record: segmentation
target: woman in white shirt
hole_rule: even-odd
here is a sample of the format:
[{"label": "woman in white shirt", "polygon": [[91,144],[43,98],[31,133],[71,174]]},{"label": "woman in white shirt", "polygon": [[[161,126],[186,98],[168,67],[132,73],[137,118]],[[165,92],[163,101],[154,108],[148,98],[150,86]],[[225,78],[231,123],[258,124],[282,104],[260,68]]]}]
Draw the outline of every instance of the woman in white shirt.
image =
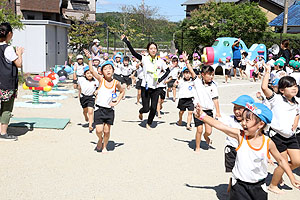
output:
[{"label": "woman in white shirt", "polygon": [[[143,118],[143,113],[146,113],[150,111],[147,122],[146,127],[149,130],[155,116],[160,91],[157,88],[159,83],[166,78],[170,71],[169,68],[166,71],[165,75],[160,78],[158,77],[165,64],[163,60],[158,58],[156,54],[157,54],[157,44],[151,41],[147,46],[147,50],[149,55],[143,56],[137,53],[133,48],[125,35],[121,35],[121,41],[125,42],[133,56],[140,60],[143,66],[143,72],[144,78],[142,79],[141,88],[142,103],[143,107],[139,111],[139,119],[142,120]],[[150,103],[151,100],[151,105]]]},{"label": "woman in white shirt", "polygon": [[13,109],[14,101],[17,92],[18,86],[18,68],[22,68],[22,56],[24,49],[21,47],[16,47],[16,52],[12,46],[8,45],[11,40],[13,36],[12,28],[9,23],[1,23],[0,28],[0,126],[0,132],[1,130],[0,139],[3,140],[11,140],[16,141],[17,137],[12,135],[8,135],[7,132],[8,125],[11,117],[11,113]]}]

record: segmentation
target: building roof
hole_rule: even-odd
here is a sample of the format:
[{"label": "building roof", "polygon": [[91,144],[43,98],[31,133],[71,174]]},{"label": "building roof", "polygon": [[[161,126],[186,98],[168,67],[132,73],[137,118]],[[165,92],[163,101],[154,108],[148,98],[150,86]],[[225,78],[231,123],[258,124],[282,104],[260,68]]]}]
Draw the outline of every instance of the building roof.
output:
[{"label": "building roof", "polygon": [[[181,3],[182,6],[187,5],[201,5],[206,3],[210,0],[189,0],[185,1],[182,5]],[[241,0],[220,0],[220,2],[228,3],[229,2],[237,2]]]},{"label": "building roof", "polygon": [[[288,10],[288,26],[300,26],[300,0],[298,0],[298,1],[293,4],[295,5],[290,6]],[[271,26],[283,26],[283,18],[284,12],[283,12],[279,15],[273,20],[268,24]]]}]

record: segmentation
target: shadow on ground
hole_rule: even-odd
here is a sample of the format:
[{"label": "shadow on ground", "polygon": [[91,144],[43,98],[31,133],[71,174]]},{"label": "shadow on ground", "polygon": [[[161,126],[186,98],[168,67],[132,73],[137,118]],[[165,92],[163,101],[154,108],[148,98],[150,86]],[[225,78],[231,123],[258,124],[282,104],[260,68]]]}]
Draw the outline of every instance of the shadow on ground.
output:
[{"label": "shadow on ground", "polygon": [[[108,141],[107,148],[108,151],[114,151],[115,149],[116,148],[124,145],[124,143],[116,143],[113,141]],[[90,141],[92,142],[89,143],[97,145],[97,142]]]},{"label": "shadow on ground", "polygon": [[229,193],[228,195],[227,190],[228,184],[220,184],[216,186],[195,186],[187,184],[184,185],[187,187],[197,189],[208,189],[215,190],[217,197],[220,200],[225,200],[229,199]]},{"label": "shadow on ground", "polygon": [[16,136],[20,136],[24,135],[30,131],[33,131],[33,127],[34,123],[31,123],[21,122],[19,123],[10,123],[13,124],[18,124],[18,127],[8,127],[8,131],[7,129],[8,134]]},{"label": "shadow on ground", "polygon": [[[187,141],[189,140],[183,140],[175,138],[172,138],[176,141],[183,142],[187,143],[190,149],[195,150],[196,144],[195,145],[195,140]],[[210,145],[208,145],[205,141],[201,141],[200,144],[200,148],[204,150],[215,149],[215,148]]]},{"label": "shadow on ground", "polygon": [[[146,119],[142,121],[138,120],[122,120],[122,122],[135,123],[140,123],[138,124],[140,127],[144,127],[145,129],[147,121]],[[167,122],[164,121],[153,121],[153,122],[150,127],[153,128],[157,127],[158,124],[162,124]]]}]

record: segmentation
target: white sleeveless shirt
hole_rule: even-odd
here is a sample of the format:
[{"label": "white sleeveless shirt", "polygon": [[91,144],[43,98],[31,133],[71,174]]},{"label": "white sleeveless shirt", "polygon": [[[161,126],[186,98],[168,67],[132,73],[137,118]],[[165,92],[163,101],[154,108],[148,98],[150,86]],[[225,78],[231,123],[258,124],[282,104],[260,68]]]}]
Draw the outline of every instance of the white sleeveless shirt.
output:
[{"label": "white sleeveless shirt", "polygon": [[112,87],[109,87],[105,84],[107,84],[107,81],[103,78],[100,84],[98,94],[96,99],[95,102],[96,105],[107,108],[113,108],[110,105],[110,104],[112,100],[112,95],[116,92],[116,88],[118,81],[114,80],[113,79],[113,83]]},{"label": "white sleeveless shirt", "polygon": [[266,136],[263,135],[263,142],[260,148],[257,149],[251,146],[248,140],[248,137],[243,134],[243,137],[240,144],[236,150],[237,154],[236,158],[235,165],[232,171],[233,175],[233,178],[238,179],[245,182],[252,183],[256,183],[266,178],[268,174],[267,168],[268,164],[268,158],[270,158],[269,151],[269,146],[270,138]]}]

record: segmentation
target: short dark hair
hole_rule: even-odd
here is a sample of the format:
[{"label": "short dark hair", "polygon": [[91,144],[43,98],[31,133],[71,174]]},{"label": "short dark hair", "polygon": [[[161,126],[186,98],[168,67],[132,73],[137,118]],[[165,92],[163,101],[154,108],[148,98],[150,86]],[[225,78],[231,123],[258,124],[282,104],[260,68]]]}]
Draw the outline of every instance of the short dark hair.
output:
[{"label": "short dark hair", "polygon": [[172,56],[172,61],[177,61],[178,63],[178,58],[179,57],[175,56],[173,58]]},{"label": "short dark hair", "polygon": [[245,55],[246,58],[248,55],[248,53],[247,52],[243,52],[242,55]]},{"label": "short dark hair", "polygon": [[149,49],[152,44],[155,45],[156,49],[158,49],[158,45],[154,42],[149,42],[147,46],[147,50],[149,51]]},{"label": "short dark hair", "polygon": [[297,85],[295,78],[294,78],[290,76],[285,76],[281,78],[280,79],[278,83],[278,93],[281,94],[283,94],[280,91],[280,89],[284,89],[289,87],[293,87],[293,86]]},{"label": "short dark hair", "polygon": [[123,59],[123,61],[130,61],[130,58],[128,56],[124,56]]},{"label": "short dark hair", "polygon": [[12,28],[10,24],[11,23],[3,22],[5,23],[1,23],[0,28],[0,38],[6,38],[9,32],[12,32]]},{"label": "short dark hair", "polygon": [[209,73],[213,73],[214,72],[214,68],[212,66],[208,65],[204,65],[202,68],[201,73],[205,73],[203,74]]},{"label": "short dark hair", "polygon": [[258,123],[263,120],[260,119],[260,118],[247,108],[245,108],[243,112],[244,113],[246,113],[246,119],[252,119],[253,115],[255,118],[255,122]]}]

